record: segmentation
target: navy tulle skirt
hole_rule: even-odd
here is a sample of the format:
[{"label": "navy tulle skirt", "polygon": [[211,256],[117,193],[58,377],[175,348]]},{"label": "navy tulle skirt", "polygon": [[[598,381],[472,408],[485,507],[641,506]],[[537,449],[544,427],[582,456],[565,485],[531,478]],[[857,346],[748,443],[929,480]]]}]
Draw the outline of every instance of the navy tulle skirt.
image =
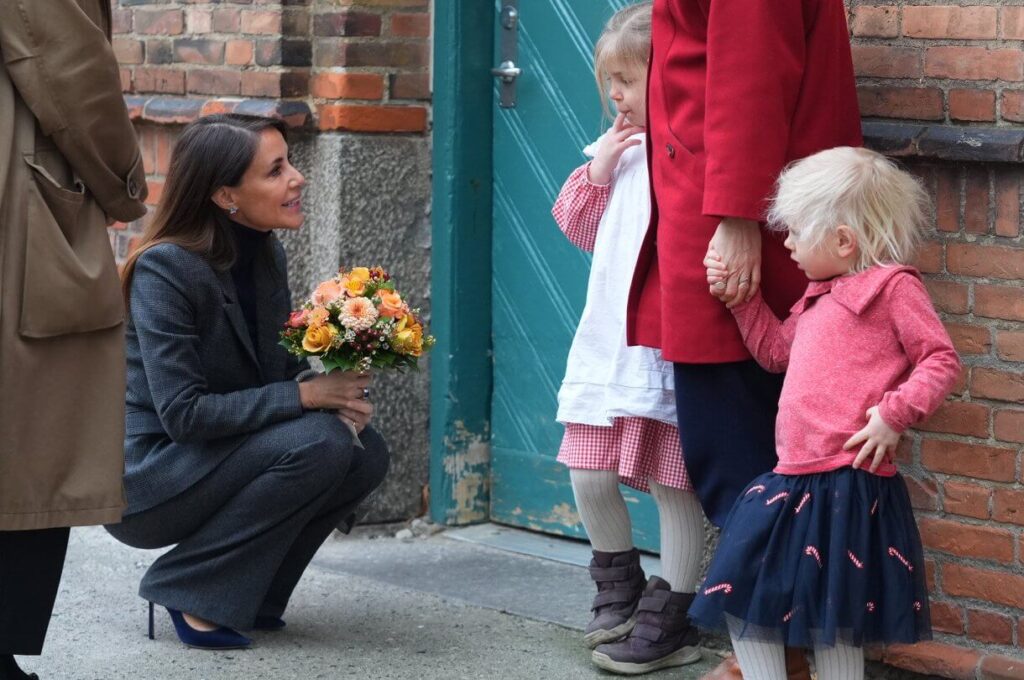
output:
[{"label": "navy tulle skirt", "polygon": [[695,624],[704,628],[722,630],[727,627],[742,637],[783,642],[789,646],[809,648],[841,641],[857,645],[875,642],[911,643],[932,638],[922,546],[903,477],[882,477],[848,467],[825,473],[793,476],[770,473],[755,478],[736,502],[723,529],[721,541],[689,614]]}]

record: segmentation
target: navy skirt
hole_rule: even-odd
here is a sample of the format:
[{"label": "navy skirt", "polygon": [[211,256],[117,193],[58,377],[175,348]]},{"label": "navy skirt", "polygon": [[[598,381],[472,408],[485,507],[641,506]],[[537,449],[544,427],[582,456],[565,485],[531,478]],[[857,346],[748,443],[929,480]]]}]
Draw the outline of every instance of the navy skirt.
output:
[{"label": "navy skirt", "polygon": [[708,574],[689,613],[695,624],[708,629],[730,629],[741,637],[782,642],[790,647],[832,646],[837,639],[857,646],[872,642],[911,643],[932,638],[922,546],[903,477],[882,477],[848,467],[825,473],[806,475],[764,474],[749,484],[730,512]]}]

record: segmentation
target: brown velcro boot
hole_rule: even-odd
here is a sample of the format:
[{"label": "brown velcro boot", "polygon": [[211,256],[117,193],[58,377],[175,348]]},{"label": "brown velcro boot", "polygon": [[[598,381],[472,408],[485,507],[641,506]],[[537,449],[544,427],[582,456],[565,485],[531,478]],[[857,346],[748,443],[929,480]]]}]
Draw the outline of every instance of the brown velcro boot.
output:
[{"label": "brown velcro boot", "polygon": [[687,611],[694,598],[694,593],[682,593],[671,591],[667,582],[656,576],[651,578],[637,607],[636,625],[625,640],[613,643],[600,645],[592,654],[592,660],[598,667],[615,673],[631,675],[642,674],[669,667],[687,665],[698,661],[702,658],[697,630],[688,622]]},{"label": "brown velcro boot", "polygon": [[592,605],[593,618],[585,629],[584,644],[591,649],[601,644],[621,639],[631,631],[635,623],[635,611],[647,580],[640,564],[639,550],[633,549],[625,552],[606,552],[594,551],[589,570],[598,590]]}]

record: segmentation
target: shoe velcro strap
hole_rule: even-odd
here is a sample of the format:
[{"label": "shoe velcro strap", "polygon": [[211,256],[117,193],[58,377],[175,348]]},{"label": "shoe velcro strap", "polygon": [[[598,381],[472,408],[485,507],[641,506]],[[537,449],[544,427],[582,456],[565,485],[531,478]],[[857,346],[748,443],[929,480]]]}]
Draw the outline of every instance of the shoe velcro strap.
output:
[{"label": "shoe velcro strap", "polygon": [[632,602],[636,597],[636,592],[628,589],[614,589],[598,593],[593,601],[592,610],[601,607],[613,604],[620,604]]},{"label": "shoe velcro strap", "polygon": [[636,637],[651,642],[661,642],[664,632],[660,627],[641,623],[637,623],[630,633],[630,637]]},{"label": "shoe velcro strap", "polygon": [[639,602],[638,607],[638,611],[662,612],[669,603],[665,600],[660,598],[650,597],[642,597]]},{"label": "shoe velcro strap", "polygon": [[606,567],[589,566],[589,570],[592,580],[597,581],[625,581],[630,579],[636,571],[635,565],[626,565],[628,566]]}]

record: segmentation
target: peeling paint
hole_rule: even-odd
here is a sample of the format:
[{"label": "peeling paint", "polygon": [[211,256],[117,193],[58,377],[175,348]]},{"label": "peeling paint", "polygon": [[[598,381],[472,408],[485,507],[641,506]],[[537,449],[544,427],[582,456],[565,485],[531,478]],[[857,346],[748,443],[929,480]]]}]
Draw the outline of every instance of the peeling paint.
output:
[{"label": "peeling paint", "polygon": [[489,518],[489,488],[490,454],[489,433],[478,434],[469,431],[462,420],[453,421],[451,431],[444,441],[446,453],[441,462],[447,477],[452,480],[451,497],[453,504],[447,511],[448,522],[454,524],[463,524],[484,521]]}]

